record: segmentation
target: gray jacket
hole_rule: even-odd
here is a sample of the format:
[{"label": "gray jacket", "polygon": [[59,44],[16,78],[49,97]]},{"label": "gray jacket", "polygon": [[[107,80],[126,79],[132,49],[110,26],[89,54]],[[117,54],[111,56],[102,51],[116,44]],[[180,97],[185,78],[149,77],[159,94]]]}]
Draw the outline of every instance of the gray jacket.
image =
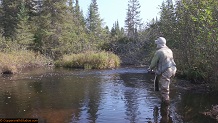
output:
[{"label": "gray jacket", "polygon": [[176,65],[173,58],[173,53],[171,49],[170,50],[167,46],[163,46],[165,47],[162,47],[156,51],[154,56],[151,62],[150,68],[152,69],[156,68],[156,74],[160,75],[161,74],[167,70],[167,68],[169,68],[173,66],[177,66]]}]

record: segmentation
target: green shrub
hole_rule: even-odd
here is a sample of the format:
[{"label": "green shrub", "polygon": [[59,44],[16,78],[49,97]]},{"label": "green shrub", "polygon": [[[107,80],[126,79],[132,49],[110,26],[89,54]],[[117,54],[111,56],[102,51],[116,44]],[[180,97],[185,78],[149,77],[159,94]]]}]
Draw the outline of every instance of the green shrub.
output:
[{"label": "green shrub", "polygon": [[90,52],[81,53],[77,54],[64,55],[62,59],[55,62],[55,66],[60,67],[75,68],[92,69],[100,69],[111,68],[115,68],[119,66],[120,64],[120,60],[118,56],[112,53],[108,52],[103,52],[105,51],[99,52],[90,51]]}]

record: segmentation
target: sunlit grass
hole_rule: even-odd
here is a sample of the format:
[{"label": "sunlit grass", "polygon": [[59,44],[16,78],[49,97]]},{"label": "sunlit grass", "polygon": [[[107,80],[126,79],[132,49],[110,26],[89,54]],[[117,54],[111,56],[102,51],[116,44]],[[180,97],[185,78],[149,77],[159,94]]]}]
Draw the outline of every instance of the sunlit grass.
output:
[{"label": "sunlit grass", "polygon": [[17,73],[21,71],[23,69],[29,67],[35,67],[47,65],[48,63],[52,62],[52,61],[37,53],[36,53],[29,51],[25,50],[22,50],[18,51],[13,51],[5,53],[6,52],[0,52],[0,72],[3,73]]},{"label": "sunlit grass", "polygon": [[78,54],[65,55],[64,54],[63,59],[60,60],[55,62],[55,66],[60,67],[75,68],[92,69],[99,69],[114,68],[119,67],[120,63],[121,62],[119,57],[116,55],[112,53],[108,52],[103,52],[105,51],[100,52],[96,52],[90,51],[91,52],[87,52]]}]

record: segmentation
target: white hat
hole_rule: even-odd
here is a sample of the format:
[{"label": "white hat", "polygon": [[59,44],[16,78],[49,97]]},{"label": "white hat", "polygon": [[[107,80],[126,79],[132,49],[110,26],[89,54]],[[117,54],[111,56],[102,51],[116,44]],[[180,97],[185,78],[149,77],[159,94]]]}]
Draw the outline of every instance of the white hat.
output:
[{"label": "white hat", "polygon": [[159,45],[157,44],[166,45],[166,39],[163,37],[159,37],[156,41],[155,39],[155,44],[156,44]]}]

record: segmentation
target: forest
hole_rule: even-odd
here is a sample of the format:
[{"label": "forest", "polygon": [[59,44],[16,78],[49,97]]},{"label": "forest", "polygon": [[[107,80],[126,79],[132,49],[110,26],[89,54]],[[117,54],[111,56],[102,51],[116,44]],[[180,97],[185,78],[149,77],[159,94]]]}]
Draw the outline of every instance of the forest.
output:
[{"label": "forest", "polygon": [[[136,65],[149,64],[155,50],[154,40],[158,37],[162,36],[167,39],[167,44],[173,51],[178,70],[177,76],[188,79],[195,83],[202,82],[210,82],[218,84],[218,20],[218,1],[214,0],[178,0],[174,2],[171,0],[164,1],[160,7],[160,18],[155,18],[149,22],[145,23],[141,23],[140,12],[140,5],[138,0],[128,0],[128,8],[126,12],[125,27],[120,27],[117,20],[111,29],[107,26],[103,26],[103,21],[100,16],[97,0],[91,0],[86,14],[82,12],[86,10],[80,10],[79,0],[0,0],[0,28],[1,32],[0,41],[0,64],[1,69],[12,70],[17,71],[16,67],[21,66],[39,64],[50,64],[58,60],[58,63],[68,56],[89,52],[109,52],[117,55],[121,61],[117,60],[116,64],[123,63],[121,64]],[[11,67],[4,68],[8,63]],[[16,65],[19,62],[23,64]]]}]

